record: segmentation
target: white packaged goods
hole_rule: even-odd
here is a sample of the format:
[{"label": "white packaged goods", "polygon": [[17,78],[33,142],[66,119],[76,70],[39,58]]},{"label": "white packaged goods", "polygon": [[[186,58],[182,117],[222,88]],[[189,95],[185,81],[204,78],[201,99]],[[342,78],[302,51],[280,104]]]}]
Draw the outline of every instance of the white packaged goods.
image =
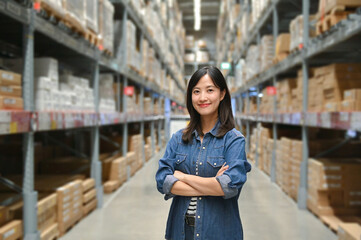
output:
[{"label": "white packaged goods", "polygon": [[127,49],[126,47],[127,55],[127,64],[130,65],[133,63],[133,52],[135,51],[136,37],[136,28],[134,24],[131,20],[128,20],[127,23]]},{"label": "white packaged goods", "polygon": [[100,75],[99,94],[100,102],[99,106],[99,110],[102,111],[110,111],[115,112],[116,110],[116,106],[113,85],[113,75],[109,74],[102,74]]},{"label": "white packaged goods", "polygon": [[194,36],[192,35],[187,35],[186,37],[185,44],[186,48],[194,48]]},{"label": "white packaged goods", "polygon": [[[118,61],[121,61],[123,56],[122,49],[121,44],[122,46],[122,37],[123,21],[119,20],[115,20],[114,23],[114,55],[117,60],[118,58]],[[128,35],[128,32],[127,33]]]},{"label": "white packaged goods", "polygon": [[98,0],[86,0],[88,1],[84,1],[86,5],[86,24],[87,28],[91,30],[95,33],[98,33]]},{"label": "white packaged goods", "polygon": [[65,17],[65,10],[62,5],[62,0],[34,0],[34,2],[40,2],[42,6],[48,8],[46,9],[51,9],[55,16],[61,17]]},{"label": "white packaged goods", "polygon": [[244,85],[245,81],[245,63],[244,59],[240,59],[240,60],[236,66],[235,69],[235,76],[236,88],[238,88]]},{"label": "white packaged goods", "polygon": [[35,90],[48,90],[52,89],[52,82],[50,78],[46,77],[39,77],[35,78]]},{"label": "white packaged goods", "polygon": [[66,10],[66,17],[67,21],[80,31],[85,33],[86,29],[86,16],[85,5],[86,1],[80,0],[64,0],[63,2],[63,6]]},{"label": "white packaged goods", "polygon": [[34,67],[34,76],[37,77],[42,77],[42,76],[50,78],[53,81],[57,82],[59,81],[58,66],[58,62],[56,59],[52,58],[46,58],[35,58]]},{"label": "white packaged goods", "polygon": [[209,62],[209,56],[208,52],[203,51],[199,51],[197,52],[196,53],[196,61],[199,62],[204,63]]},{"label": "white packaged goods", "polygon": [[[292,51],[299,48],[299,45],[303,43],[303,17],[301,14],[291,21],[291,22],[289,26],[290,34],[290,51]],[[310,33],[309,31],[310,37],[314,37],[315,35],[315,30],[310,24]],[[309,18],[310,21],[314,20],[316,16],[312,15]]]},{"label": "white packaged goods", "polygon": [[52,100],[52,92],[48,90],[38,90],[35,95],[35,99],[40,102],[51,102]]},{"label": "white packaged goods", "polygon": [[102,39],[104,48],[112,53],[114,53],[114,27],[113,23],[114,13],[114,7],[112,3],[108,0],[99,0],[99,25],[98,23],[100,38]]},{"label": "white packaged goods", "polygon": [[271,35],[266,35],[262,37],[260,49],[261,65],[261,69],[259,70],[263,71],[265,70],[272,65],[272,63],[274,56],[274,45],[273,36]]},{"label": "white packaged goods", "polygon": [[252,44],[248,50],[246,58],[246,77],[247,81],[254,77],[254,76],[260,72],[260,63],[259,50],[259,46],[253,45]]}]

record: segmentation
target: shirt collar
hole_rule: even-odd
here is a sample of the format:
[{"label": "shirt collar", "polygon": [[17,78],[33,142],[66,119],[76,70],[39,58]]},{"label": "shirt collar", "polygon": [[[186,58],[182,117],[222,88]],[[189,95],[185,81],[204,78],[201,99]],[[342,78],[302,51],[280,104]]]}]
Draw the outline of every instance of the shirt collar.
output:
[{"label": "shirt collar", "polygon": [[[216,123],[212,129],[209,133],[213,135],[214,136],[216,136],[219,128],[220,127],[220,123],[219,118]],[[194,134],[197,139],[199,136],[198,132],[196,131],[198,130],[195,130],[191,133]]]}]

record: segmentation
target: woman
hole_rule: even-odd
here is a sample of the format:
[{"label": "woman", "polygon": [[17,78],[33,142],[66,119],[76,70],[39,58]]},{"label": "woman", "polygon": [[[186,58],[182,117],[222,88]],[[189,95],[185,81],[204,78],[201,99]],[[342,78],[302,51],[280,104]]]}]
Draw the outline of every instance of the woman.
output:
[{"label": "woman", "polygon": [[236,130],[231,107],[231,100],[229,91],[222,73],[216,67],[204,67],[193,74],[188,85],[187,94],[187,108],[190,114],[191,121],[186,128],[175,133],[169,142],[164,155],[159,161],[159,168],[156,174],[157,187],[160,192],[165,195],[165,200],[174,197],[168,218],[165,238],[169,240],[186,240],[190,239],[211,240],[243,240],[243,232],[237,202],[243,185],[246,181],[246,175],[251,169],[251,165],[247,162],[245,152],[245,140],[242,134]]}]

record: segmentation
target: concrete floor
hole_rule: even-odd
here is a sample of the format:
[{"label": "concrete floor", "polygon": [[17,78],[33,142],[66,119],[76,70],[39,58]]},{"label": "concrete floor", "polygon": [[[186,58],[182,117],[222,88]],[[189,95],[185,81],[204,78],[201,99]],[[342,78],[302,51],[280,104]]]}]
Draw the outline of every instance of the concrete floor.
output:
[{"label": "concrete floor", "polygon": [[[153,158],[132,178],[115,193],[105,196],[103,208],[96,210],[78,224],[64,236],[61,240],[157,240],[164,239],[165,225],[171,201],[163,201],[163,196],[157,192],[154,177],[158,164],[159,155]],[[254,167],[239,199],[241,215],[244,229],[245,240],[337,240],[336,236],[315,217],[307,211],[298,210],[297,205],[274,184],[270,182],[269,177]]]}]

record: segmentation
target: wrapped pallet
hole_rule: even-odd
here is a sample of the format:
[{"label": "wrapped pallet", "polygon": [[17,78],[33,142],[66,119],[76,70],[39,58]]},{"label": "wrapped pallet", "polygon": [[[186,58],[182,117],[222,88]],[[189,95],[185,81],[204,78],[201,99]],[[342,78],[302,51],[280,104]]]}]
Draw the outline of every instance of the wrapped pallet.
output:
[{"label": "wrapped pallet", "polygon": [[[294,51],[295,50],[300,49],[300,45],[303,44],[303,29],[304,31],[303,22],[303,15],[300,15],[291,21],[289,31],[290,29],[290,51]],[[315,28],[314,30],[311,26],[309,29],[310,29],[309,33],[310,37],[314,37],[315,35]],[[309,19],[311,21],[315,18],[314,16],[310,16]]]},{"label": "wrapped pallet", "polygon": [[261,71],[263,71],[265,70],[272,65],[272,61],[274,56],[274,45],[273,36],[271,35],[266,35],[262,37],[261,42],[260,50],[261,64]]},{"label": "wrapped pallet", "polygon": [[98,31],[98,0],[87,0],[86,2],[85,0],[86,8],[86,16],[85,14],[86,20],[86,27],[95,33],[99,32]]},{"label": "wrapped pallet", "polygon": [[102,42],[103,48],[111,54],[115,53],[114,52],[114,20],[113,22],[114,16],[114,7],[112,4],[109,0],[99,0],[98,10],[99,14],[99,23],[98,21],[99,32],[100,38]]},{"label": "wrapped pallet", "polygon": [[63,7],[66,11],[66,22],[71,25],[72,28],[77,29],[75,30],[82,33],[86,32],[86,25],[85,2],[87,1],[77,0],[64,0],[63,3]]},{"label": "wrapped pallet", "polygon": [[39,3],[41,8],[45,10],[47,12],[51,12],[54,16],[55,17],[59,19],[63,19],[65,16],[66,12],[62,5],[62,0],[34,0],[34,3]]}]

